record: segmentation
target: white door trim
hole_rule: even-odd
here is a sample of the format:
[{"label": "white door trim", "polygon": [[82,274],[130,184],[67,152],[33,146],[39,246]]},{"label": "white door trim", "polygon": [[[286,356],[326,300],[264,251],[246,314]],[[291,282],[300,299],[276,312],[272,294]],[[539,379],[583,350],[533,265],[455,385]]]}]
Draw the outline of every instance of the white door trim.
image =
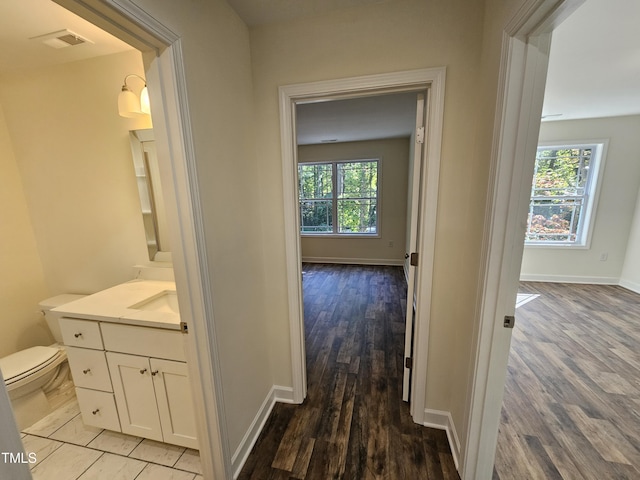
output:
[{"label": "white door trim", "polygon": [[233,478],[233,474],[222,391],[221,375],[214,316],[201,206],[199,202],[195,152],[191,129],[181,40],[178,36],[130,0],[54,0],[66,8],[141,50],[149,62],[146,75],[152,100],[154,128],[169,224],[176,227],[171,229],[172,256],[182,319],[189,324],[189,335],[185,336],[189,375],[197,424],[197,432],[204,478],[219,479]]},{"label": "white door trim", "polygon": [[483,288],[478,307],[479,323],[473,335],[476,347],[474,371],[469,386],[467,433],[461,471],[462,480],[473,480],[492,476],[511,334],[511,330],[502,327],[504,315],[514,315],[516,296],[524,243],[525,223],[538,138],[552,30],[585,0],[527,0],[509,21],[503,33],[502,54],[492,153],[492,175],[483,241],[484,262],[483,269]]},{"label": "white door trim", "polygon": [[418,283],[414,359],[414,370],[412,378],[411,410],[414,421],[423,425],[426,387],[427,357],[433,269],[440,158],[443,125],[445,68],[433,68],[283,86],[279,87],[285,240],[291,352],[293,399],[294,403],[302,403],[306,395],[306,369],[302,301],[301,268],[301,251],[299,231],[295,121],[295,104],[312,101],[371,95],[401,91],[428,90],[425,144],[423,162],[425,166],[422,176],[421,223],[420,264],[418,268]]}]

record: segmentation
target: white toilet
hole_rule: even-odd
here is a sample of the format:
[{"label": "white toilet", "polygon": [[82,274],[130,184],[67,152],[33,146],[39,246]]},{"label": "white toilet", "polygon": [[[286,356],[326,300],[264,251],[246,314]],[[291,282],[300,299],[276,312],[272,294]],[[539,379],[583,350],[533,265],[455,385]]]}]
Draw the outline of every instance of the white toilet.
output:
[{"label": "white toilet", "polygon": [[70,397],[73,393],[66,353],[62,344],[62,338],[58,322],[60,315],[50,310],[83,297],[83,295],[64,294],[44,300],[39,305],[55,340],[56,344],[49,346],[37,346],[28,348],[0,359],[0,369],[3,374],[18,426],[21,430],[33,424],[51,412],[59,402],[52,401],[63,389]]}]

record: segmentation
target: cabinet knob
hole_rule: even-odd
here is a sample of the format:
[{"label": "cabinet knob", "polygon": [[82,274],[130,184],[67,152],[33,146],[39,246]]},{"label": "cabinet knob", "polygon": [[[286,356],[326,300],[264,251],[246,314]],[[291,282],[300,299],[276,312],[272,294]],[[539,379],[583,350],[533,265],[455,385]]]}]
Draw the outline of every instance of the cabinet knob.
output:
[{"label": "cabinet knob", "polygon": [[156,376],[159,372],[158,370],[153,370],[151,373],[152,376]]},{"label": "cabinet knob", "polygon": [[140,370],[140,374],[143,374],[147,372],[147,368],[144,368]]},{"label": "cabinet knob", "polygon": [[97,415],[99,413],[100,409],[98,408],[92,411],[93,416],[94,415]]},{"label": "cabinet knob", "polygon": [[88,368],[83,370],[83,374],[85,374],[85,375],[91,372],[91,370],[92,369]]},{"label": "cabinet knob", "polygon": [[75,333],[74,336],[76,338],[78,338],[82,336],[82,333]]}]

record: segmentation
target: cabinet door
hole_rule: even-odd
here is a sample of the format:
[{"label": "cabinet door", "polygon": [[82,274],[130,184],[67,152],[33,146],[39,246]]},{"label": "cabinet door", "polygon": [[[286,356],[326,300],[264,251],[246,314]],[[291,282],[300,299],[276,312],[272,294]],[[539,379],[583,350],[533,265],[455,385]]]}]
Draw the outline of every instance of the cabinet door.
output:
[{"label": "cabinet door", "polygon": [[160,441],[163,441],[161,426],[159,418],[150,366],[148,358],[125,354],[106,352],[107,360],[112,381],[122,432]]},{"label": "cabinet door", "polygon": [[151,358],[150,362],[162,429],[165,442],[192,448],[198,449],[198,443],[196,437],[196,431],[190,383],[188,378],[187,363]]}]

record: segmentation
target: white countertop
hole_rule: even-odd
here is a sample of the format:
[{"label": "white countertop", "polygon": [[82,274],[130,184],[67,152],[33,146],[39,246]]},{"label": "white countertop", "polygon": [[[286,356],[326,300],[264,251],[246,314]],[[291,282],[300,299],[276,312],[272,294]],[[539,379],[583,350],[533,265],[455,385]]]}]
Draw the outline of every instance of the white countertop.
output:
[{"label": "white countertop", "polygon": [[180,330],[180,313],[164,310],[146,310],[130,307],[141,303],[152,297],[160,295],[164,292],[175,292],[175,283],[170,281],[146,280],[133,280],[57,307],[52,311],[61,313],[65,316],[107,322]]}]

